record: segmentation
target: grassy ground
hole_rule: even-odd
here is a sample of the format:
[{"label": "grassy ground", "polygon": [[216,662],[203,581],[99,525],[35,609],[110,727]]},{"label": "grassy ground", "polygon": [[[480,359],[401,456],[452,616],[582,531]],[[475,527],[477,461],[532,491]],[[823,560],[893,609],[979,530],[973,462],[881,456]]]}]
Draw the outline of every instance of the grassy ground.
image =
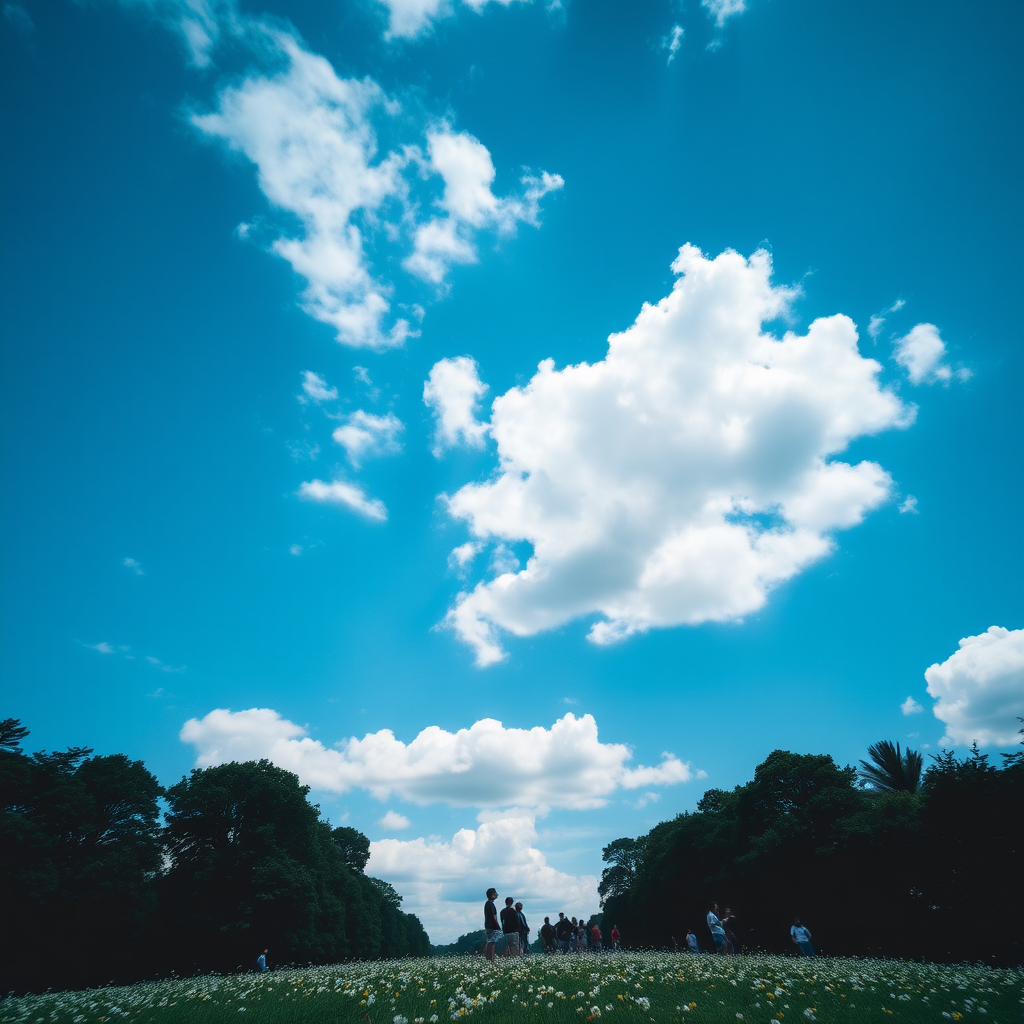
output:
[{"label": "grassy ground", "polygon": [[942,966],[893,961],[747,956],[727,958],[654,952],[529,958],[488,964],[481,958],[444,958],[362,963],[234,976],[209,976],[79,992],[9,998],[0,1003],[0,1021],[9,1024],[315,1024],[436,1024],[465,1017],[496,1024],[528,1019],[561,1024],[612,1018],[603,1024],[640,1024],[667,1021],[776,1024],[890,1022],[984,1021],[988,1024],[1020,1024],[1024,1019],[1024,973],[969,965]]}]

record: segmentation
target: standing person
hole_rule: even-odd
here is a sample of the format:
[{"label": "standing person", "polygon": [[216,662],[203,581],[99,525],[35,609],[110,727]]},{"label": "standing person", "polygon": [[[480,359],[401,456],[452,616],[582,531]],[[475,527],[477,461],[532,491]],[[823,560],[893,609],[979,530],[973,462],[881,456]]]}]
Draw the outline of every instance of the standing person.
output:
[{"label": "standing person", "polygon": [[722,922],[728,941],[732,948],[731,952],[738,952],[740,948],[740,944],[731,925],[736,919],[731,909],[727,907],[722,918]]},{"label": "standing person", "polygon": [[564,912],[559,912],[559,920],[555,926],[555,931],[559,952],[567,954],[570,950],[570,938],[572,930],[572,925],[566,918]]},{"label": "standing person", "polygon": [[711,902],[707,916],[707,923],[716,947],[716,952],[720,955],[725,955],[732,952],[732,948],[718,914],[718,902]]},{"label": "standing person", "polygon": [[602,934],[599,925],[595,922],[591,929],[592,945],[595,952],[600,952],[602,949]]},{"label": "standing person", "polygon": [[266,956],[267,958],[268,949],[264,949],[260,956],[258,957],[256,962],[257,966],[257,971],[261,973],[268,971]]},{"label": "standing person", "polygon": [[495,957],[495,944],[502,935],[501,927],[499,923],[497,911],[494,901],[498,896],[497,889],[491,888],[487,890],[484,908],[485,954],[488,960],[493,962]]},{"label": "standing person", "polygon": [[555,951],[556,934],[554,926],[551,925],[549,917],[544,917],[544,924],[540,930],[540,936],[544,945],[544,953],[551,956]]},{"label": "standing person", "polygon": [[811,933],[806,927],[802,925],[799,917],[795,917],[793,925],[790,930],[791,937],[793,942],[798,945],[802,956],[813,957],[816,955],[815,951],[811,943]]},{"label": "standing person", "polygon": [[526,956],[529,952],[529,942],[528,935],[531,930],[523,911],[523,906],[522,902],[516,902],[515,908],[519,921],[520,926],[519,930],[522,955]]},{"label": "standing person", "polygon": [[500,913],[501,927],[505,942],[504,956],[512,957],[520,956],[520,937],[519,933],[520,925],[519,918],[513,906],[513,898],[508,896],[505,900],[505,906]]},{"label": "standing person", "polygon": [[616,925],[614,925],[610,934],[613,950],[618,950],[620,939],[620,933]]},{"label": "standing person", "polygon": [[688,928],[686,933],[685,940],[690,953],[697,954],[700,952],[698,942],[696,936],[691,929]]}]

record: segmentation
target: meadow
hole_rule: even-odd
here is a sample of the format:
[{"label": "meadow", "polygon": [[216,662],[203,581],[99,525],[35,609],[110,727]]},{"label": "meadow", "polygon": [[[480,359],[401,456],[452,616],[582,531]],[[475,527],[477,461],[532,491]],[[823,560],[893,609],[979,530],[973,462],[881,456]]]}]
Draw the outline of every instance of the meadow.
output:
[{"label": "meadow", "polygon": [[897,961],[762,956],[722,957],[662,952],[620,952],[496,961],[492,966],[480,957],[428,958],[349,963],[341,965],[148,982],[129,986],[6,998],[0,1005],[0,1021],[8,1024],[257,1024],[369,1022],[373,1024],[435,1024],[468,1017],[497,1024],[525,1019],[573,1024],[608,1017],[623,1024],[671,1021],[759,1024],[876,1021],[932,1022],[982,1020],[995,1024],[1019,1024],[1024,1017],[1024,972],[973,965],[948,966]]}]

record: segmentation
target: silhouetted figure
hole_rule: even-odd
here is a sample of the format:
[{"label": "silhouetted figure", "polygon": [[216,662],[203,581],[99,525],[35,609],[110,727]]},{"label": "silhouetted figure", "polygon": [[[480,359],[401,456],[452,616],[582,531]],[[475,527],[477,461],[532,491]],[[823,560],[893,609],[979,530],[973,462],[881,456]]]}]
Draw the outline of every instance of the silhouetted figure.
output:
[{"label": "silhouetted figure", "polygon": [[496,889],[492,888],[486,892],[487,901],[484,906],[485,954],[488,960],[493,962],[495,953],[495,943],[501,938],[502,932],[498,919],[497,911],[494,901],[499,895]]}]

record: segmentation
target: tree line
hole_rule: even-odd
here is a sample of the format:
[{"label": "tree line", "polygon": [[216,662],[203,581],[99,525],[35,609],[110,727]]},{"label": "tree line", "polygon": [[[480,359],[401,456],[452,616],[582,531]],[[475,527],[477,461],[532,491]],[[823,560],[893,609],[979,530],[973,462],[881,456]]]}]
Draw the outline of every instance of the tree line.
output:
[{"label": "tree line", "polygon": [[796,914],[811,928],[818,951],[834,955],[898,957],[946,961],[979,960],[1008,967],[1023,963],[1024,884],[1024,751],[1002,755],[998,765],[975,747],[964,759],[944,750],[925,768],[920,754],[885,741],[874,745],[859,769],[838,766],[829,755],[802,755],[776,749],[756,768],[753,780],[730,790],[708,789],[694,811],[659,824],[643,837],[617,839],[603,849],[605,868],[599,888],[605,921],[617,923],[628,946],[669,946],[692,928],[704,948],[714,950],[705,921],[710,900],[733,909],[732,927],[743,949],[792,953],[789,928]]},{"label": "tree line", "polygon": [[4,916],[0,949],[0,992],[69,988],[204,971],[226,972],[251,967],[265,946],[272,963],[323,963],[347,959],[430,954],[429,939],[418,918],[401,910],[401,898],[389,883],[365,875],[370,840],[352,827],[330,828],[295,775],[262,760],[194,770],[178,783],[164,789],[143,763],[120,754],[98,757],[87,747],[28,754],[20,748],[29,732],[15,719],[0,722],[0,904]]}]

